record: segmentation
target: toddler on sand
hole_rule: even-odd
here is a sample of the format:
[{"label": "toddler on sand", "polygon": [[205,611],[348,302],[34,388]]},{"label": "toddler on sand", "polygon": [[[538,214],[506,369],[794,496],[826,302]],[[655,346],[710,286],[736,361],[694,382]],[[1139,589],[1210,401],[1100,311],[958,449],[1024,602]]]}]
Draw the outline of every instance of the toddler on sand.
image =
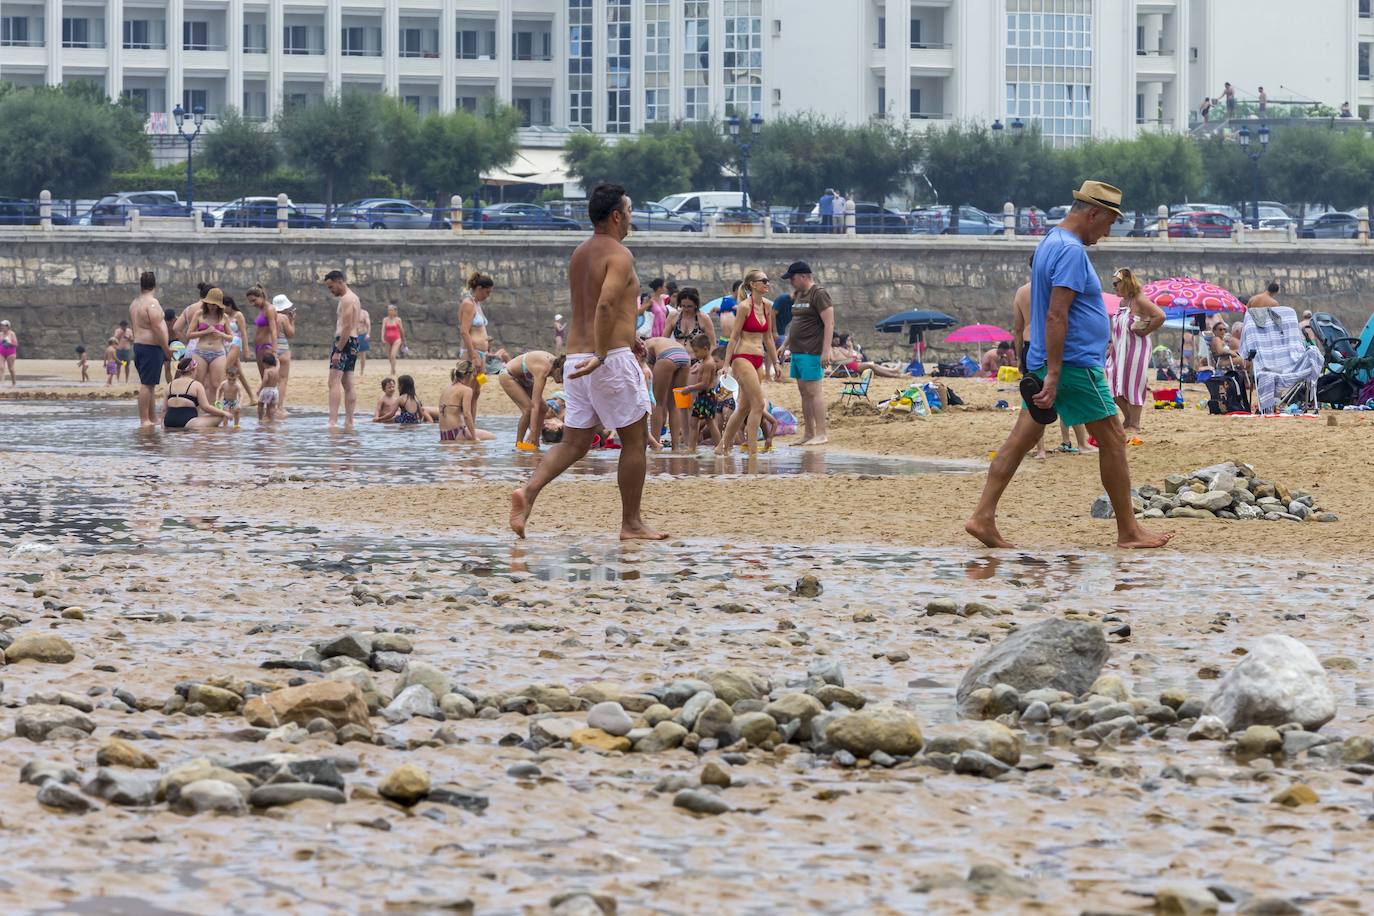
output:
[{"label": "toddler on sand", "polygon": [[104,364],[107,375],[107,387],[111,387],[119,372],[120,364],[117,355],[117,340],[112,337],[107,340],[107,346],[104,353]]},{"label": "toddler on sand", "polygon": [[232,415],[234,428],[239,428],[241,411],[239,402],[242,392],[240,388],[239,372],[238,367],[232,366],[227,369],[226,378],[220,385],[216,393],[216,406]]},{"label": "toddler on sand", "polygon": [[86,355],[86,350],[85,346],[77,345],[76,350],[78,357],[77,365],[81,373],[81,381],[85,382],[89,380],[88,363]]},{"label": "toddler on sand", "polygon": [[261,359],[263,366],[262,383],[258,393],[258,421],[277,419],[280,400],[278,387],[279,383],[280,373],[276,356],[272,351],[265,352]]}]

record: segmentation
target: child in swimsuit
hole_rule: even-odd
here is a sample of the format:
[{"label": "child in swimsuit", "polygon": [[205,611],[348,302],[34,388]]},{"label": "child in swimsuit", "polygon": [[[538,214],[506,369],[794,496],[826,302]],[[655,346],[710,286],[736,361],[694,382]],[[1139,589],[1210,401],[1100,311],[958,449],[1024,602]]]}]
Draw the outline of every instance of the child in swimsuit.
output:
[{"label": "child in swimsuit", "polygon": [[377,403],[372,422],[390,422],[396,411],[397,407],[396,380],[390,377],[382,379],[381,386],[382,393]]},{"label": "child in swimsuit", "polygon": [[278,407],[280,403],[279,388],[280,371],[278,365],[276,354],[272,352],[265,352],[262,357],[263,368],[262,383],[258,393],[258,415],[259,421],[276,419]]},{"label": "child in swimsuit", "polygon": [[689,374],[689,383],[683,390],[696,394],[691,409],[692,420],[688,425],[688,447],[693,450],[697,449],[703,428],[711,430],[713,441],[719,441],[719,426],[716,417],[718,410],[716,399],[710,389],[715,388],[718,364],[712,353],[710,339],[703,333],[698,332],[689,341],[693,356],[693,364]]},{"label": "child in swimsuit", "polygon": [[78,367],[81,373],[81,381],[85,382],[89,380],[88,363],[86,355],[86,347],[77,345],[76,350],[78,357]]},{"label": "child in swimsuit", "polygon": [[413,377],[409,375],[401,375],[397,383],[398,395],[394,417],[394,422],[398,425],[417,425],[430,421],[432,412],[423,407],[417,396]]},{"label": "child in swimsuit", "polygon": [[107,340],[107,346],[104,353],[104,364],[107,375],[107,387],[111,387],[118,374],[120,366],[117,355],[117,340],[112,337]]},{"label": "child in swimsuit", "polygon": [[228,368],[225,379],[220,385],[216,393],[216,406],[232,415],[234,428],[238,428],[240,424],[240,406],[239,401],[241,393],[238,367],[234,366]]}]

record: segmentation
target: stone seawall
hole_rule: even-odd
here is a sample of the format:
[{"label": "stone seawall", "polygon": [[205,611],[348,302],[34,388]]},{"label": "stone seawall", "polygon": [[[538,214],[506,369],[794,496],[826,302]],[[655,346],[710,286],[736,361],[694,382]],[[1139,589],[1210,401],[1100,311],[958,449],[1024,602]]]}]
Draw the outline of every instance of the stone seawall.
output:
[{"label": "stone seawall", "polygon": [[[294,349],[308,357],[324,357],[333,326],[333,302],[319,281],[329,269],[343,268],[379,326],[388,302],[397,303],[415,356],[455,357],[459,347],[455,313],[466,276],[476,268],[492,275],[498,284],[487,310],[495,340],[510,349],[551,346],[552,315],[569,311],[566,262],[580,235],[458,235],[424,232],[301,232],[243,231],[180,235],[83,228],[44,232],[34,229],[0,230],[0,316],[11,320],[20,340],[22,358],[66,358],[81,343],[96,356],[134,295],[141,270],[156,270],[163,304],[178,310],[194,300],[197,281],[215,281],[243,305],[243,290],[256,283],[296,300],[301,315]],[[874,322],[891,313],[913,307],[938,308],[965,322],[986,322],[1008,327],[1011,295],[1025,279],[1034,241],[939,237],[835,239],[800,235],[770,239],[716,238],[676,234],[630,238],[642,283],[658,275],[700,288],[707,301],[750,267],[760,266],[777,278],[790,260],[807,259],[837,302],[838,329],[852,331],[873,355],[895,356],[907,351],[904,338],[873,332]],[[1248,297],[1274,277],[1284,286],[1279,298],[1297,308],[1334,312],[1358,335],[1374,303],[1374,248],[1356,243],[1242,244],[1226,241],[1121,240],[1107,241],[1093,249],[1093,261],[1104,281],[1116,267],[1129,266],[1144,279],[1181,275],[1201,277]]]}]

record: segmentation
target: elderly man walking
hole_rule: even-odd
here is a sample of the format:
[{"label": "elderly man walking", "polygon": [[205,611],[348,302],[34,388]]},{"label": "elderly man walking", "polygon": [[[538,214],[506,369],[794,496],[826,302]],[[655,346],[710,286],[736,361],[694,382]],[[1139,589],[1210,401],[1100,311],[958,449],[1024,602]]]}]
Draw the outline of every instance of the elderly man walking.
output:
[{"label": "elderly man walking", "polygon": [[1109,234],[1111,227],[1121,216],[1121,190],[1102,182],[1088,180],[1073,195],[1075,202],[1067,216],[1038,245],[1032,264],[1030,342],[1027,363],[1030,373],[1022,380],[1024,406],[1009,437],[996,454],[976,509],[965,525],[966,531],[989,547],[1013,547],[996,528],[997,504],[1026,454],[1039,443],[1046,426],[1060,419],[1070,425],[1085,424],[1098,441],[1100,474],[1115,514],[1119,548],[1161,548],[1173,535],[1150,532],[1138,523],[1133,510],[1124,432],[1105,377],[1105,356],[1110,340],[1110,324],[1103,301],[1101,285],[1085,249]]}]

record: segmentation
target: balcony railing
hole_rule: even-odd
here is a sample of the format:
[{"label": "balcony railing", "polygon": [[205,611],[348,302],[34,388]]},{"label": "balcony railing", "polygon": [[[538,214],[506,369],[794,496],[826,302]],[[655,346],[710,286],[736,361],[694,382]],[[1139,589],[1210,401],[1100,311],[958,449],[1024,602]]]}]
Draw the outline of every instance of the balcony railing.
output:
[{"label": "balcony railing", "polygon": [[121,46],[127,50],[166,50],[168,45],[164,42],[131,42],[125,41]]},{"label": "balcony railing", "polygon": [[474,60],[493,61],[497,59],[496,53],[489,53],[467,52],[460,50],[456,54],[456,58],[460,60]]},{"label": "balcony railing", "polygon": [[953,43],[939,42],[918,41],[910,43],[909,48],[915,50],[924,50],[929,49],[933,50],[950,49],[953,47]]},{"label": "balcony railing", "polygon": [[43,47],[43,42],[35,40],[23,39],[5,39],[0,41],[0,47]]},{"label": "balcony railing", "polygon": [[65,39],[62,43],[62,48],[75,49],[103,49],[107,46],[104,41],[66,41]]},{"label": "balcony railing", "polygon": [[299,55],[322,56],[325,52],[324,48],[318,47],[292,46],[288,45],[284,49],[283,53],[287,55]]},{"label": "balcony railing", "polygon": [[381,49],[350,49],[346,48],[341,51],[341,56],[360,57],[383,57]]},{"label": "balcony railing", "polygon": [[912,112],[908,115],[911,120],[948,120],[954,116],[950,113],[920,111],[922,112]]},{"label": "balcony railing", "polygon": [[227,46],[223,44],[197,43],[186,43],[182,46],[184,51],[222,52],[227,50]]},{"label": "balcony railing", "polygon": [[554,60],[552,54],[547,54],[540,53],[536,54],[517,54],[513,55],[513,60],[518,61],[539,61],[546,62]]},{"label": "balcony railing", "polygon": [[269,49],[265,46],[244,46],[244,53],[249,54],[267,54]]},{"label": "balcony railing", "polygon": [[406,58],[438,59],[440,56],[440,52],[436,50],[419,51],[402,49],[399,53],[399,57]]},{"label": "balcony railing", "polygon": [[1146,57],[1173,57],[1175,53],[1172,49],[1152,49],[1136,48],[1136,55]]}]

